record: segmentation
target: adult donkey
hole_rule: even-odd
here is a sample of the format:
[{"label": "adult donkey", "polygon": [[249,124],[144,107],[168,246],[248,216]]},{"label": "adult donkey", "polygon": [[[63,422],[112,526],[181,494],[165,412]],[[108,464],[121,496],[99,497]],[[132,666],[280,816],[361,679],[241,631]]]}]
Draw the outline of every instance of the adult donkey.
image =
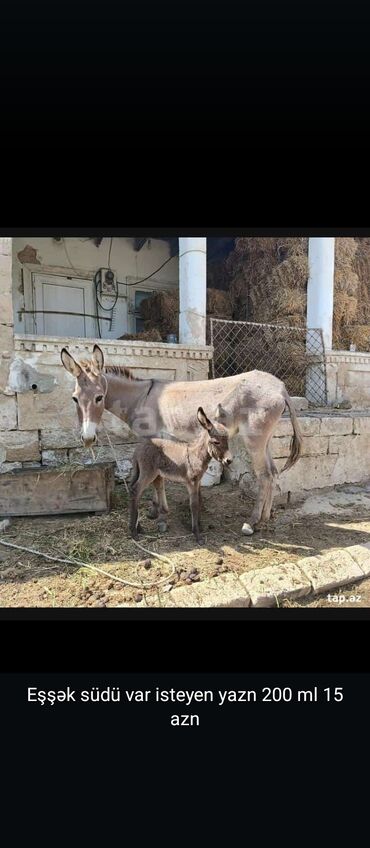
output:
[{"label": "adult donkey", "polygon": [[65,347],[61,353],[62,364],[76,379],[73,399],[76,403],[81,427],[81,438],[86,447],[97,441],[97,432],[104,408],[125,422],[137,437],[171,436],[188,441],[195,438],[199,430],[197,411],[200,406],[204,407],[208,416],[217,418],[226,426],[230,437],[239,432],[250,455],[258,486],[256,501],[249,521],[243,524],[242,533],[251,535],[261,522],[269,519],[273,500],[274,478],[277,472],[269,447],[274,430],[287,405],[293,428],[293,435],[289,457],[282,471],[291,468],[301,454],[302,437],[295,409],[283,382],[270,374],[256,370],[231,377],[203,381],[185,382],[162,381],[155,379],[141,379],[134,377],[130,370],[122,366],[104,366],[104,355],[99,346],[95,344],[91,361],[76,362]]}]

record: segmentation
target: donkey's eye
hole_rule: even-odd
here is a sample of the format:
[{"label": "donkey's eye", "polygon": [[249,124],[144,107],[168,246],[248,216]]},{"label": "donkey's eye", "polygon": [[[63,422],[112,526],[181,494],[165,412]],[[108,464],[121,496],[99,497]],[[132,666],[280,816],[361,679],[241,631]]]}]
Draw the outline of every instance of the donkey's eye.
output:
[{"label": "donkey's eye", "polygon": [[72,400],[77,404],[78,404],[78,399],[74,396],[72,396]]},{"label": "donkey's eye", "polygon": [[220,441],[213,439],[212,442],[214,445],[218,446],[220,445]]},{"label": "donkey's eye", "polygon": [[100,396],[96,396],[95,401],[97,403],[101,402],[103,399],[103,395],[98,395]]}]

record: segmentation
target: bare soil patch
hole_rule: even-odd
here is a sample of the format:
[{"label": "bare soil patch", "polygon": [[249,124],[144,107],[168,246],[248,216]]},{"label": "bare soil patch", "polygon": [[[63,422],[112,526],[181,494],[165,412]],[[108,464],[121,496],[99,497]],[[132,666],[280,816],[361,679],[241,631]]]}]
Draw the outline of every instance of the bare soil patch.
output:
[{"label": "bare soil patch", "polygon": [[[117,485],[112,511],[106,515],[14,519],[1,539],[53,555],[78,560],[73,566],[50,562],[33,554],[0,546],[0,607],[111,607],[143,600],[150,606],[161,606],[166,593],[175,587],[205,580],[224,572],[240,572],[324,553],[332,549],[370,540],[370,510],[358,504],[333,514],[303,515],[298,508],[277,508],[269,525],[250,537],[241,536],[241,526],[251,512],[252,502],[242,494],[238,486],[224,483],[210,489],[203,489],[203,533],[205,544],[198,547],[190,530],[190,519],[186,489],[172,484],[166,486],[171,510],[167,535],[161,535],[146,514],[150,499],[150,492],[142,499],[141,520],[144,530],[139,542],[145,547],[169,558],[170,564],[150,557],[135,545],[128,534],[127,495],[123,485]],[[96,574],[84,568],[83,563],[91,563],[106,569],[113,577]],[[113,579],[115,575],[136,585],[126,587]],[[148,588],[144,586],[159,581],[161,585]],[[367,593],[365,606],[370,605],[370,597]]]}]

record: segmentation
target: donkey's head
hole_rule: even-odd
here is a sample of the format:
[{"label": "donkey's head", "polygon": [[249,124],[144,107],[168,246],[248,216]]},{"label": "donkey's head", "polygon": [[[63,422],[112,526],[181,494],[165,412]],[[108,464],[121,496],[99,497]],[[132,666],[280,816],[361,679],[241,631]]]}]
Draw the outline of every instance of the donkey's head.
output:
[{"label": "donkey's head", "polygon": [[81,362],[79,365],[64,347],[61,352],[61,359],[66,370],[74,376],[76,380],[74,391],[72,397],[77,406],[78,417],[81,427],[81,437],[83,444],[87,447],[93,446],[97,439],[97,429],[103,415],[105,398],[107,391],[107,379],[103,373],[104,361],[104,355],[99,347],[95,344],[91,362]]},{"label": "donkey's head", "polygon": [[199,407],[197,413],[198,420],[201,425],[208,433],[208,453],[210,457],[225,465],[230,465],[233,458],[232,453],[230,452],[228,440],[228,432],[224,425],[216,421],[212,421],[208,419],[202,407]]}]

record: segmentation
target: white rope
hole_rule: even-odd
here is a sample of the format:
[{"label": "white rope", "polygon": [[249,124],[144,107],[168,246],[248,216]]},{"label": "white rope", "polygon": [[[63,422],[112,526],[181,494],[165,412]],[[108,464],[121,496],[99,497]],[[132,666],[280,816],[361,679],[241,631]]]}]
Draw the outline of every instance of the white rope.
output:
[{"label": "white rope", "polygon": [[[109,444],[116,464],[117,468],[120,473],[121,474],[118,462],[117,456],[110,438],[109,434],[104,425],[103,423],[102,426],[104,430]],[[129,494],[129,490],[127,482],[125,478],[126,477],[122,477],[126,490],[127,494]]]},{"label": "white rope", "polygon": [[9,547],[24,551],[42,557],[49,560],[86,568],[94,571],[126,585],[136,588],[152,588],[163,582],[168,582],[175,572],[175,566],[166,558],[154,553],[148,551],[153,557],[157,557],[166,561],[172,565],[172,573],[168,576],[162,578],[149,584],[136,584],[121,578],[111,573],[92,565],[73,558],[64,558],[56,557],[34,549],[7,542],[0,540],[0,544]]}]

